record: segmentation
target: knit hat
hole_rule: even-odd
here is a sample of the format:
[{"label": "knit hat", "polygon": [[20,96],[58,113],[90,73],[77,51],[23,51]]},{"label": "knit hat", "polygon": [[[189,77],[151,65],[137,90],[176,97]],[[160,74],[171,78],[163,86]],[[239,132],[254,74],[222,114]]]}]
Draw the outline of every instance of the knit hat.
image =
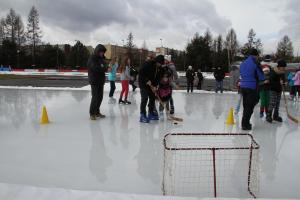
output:
[{"label": "knit hat", "polygon": [[164,63],[165,59],[163,55],[159,55],[157,56],[156,56],[155,60],[156,62],[161,64],[162,66]]},{"label": "knit hat", "polygon": [[257,49],[254,48],[250,50],[250,55],[255,56],[259,56],[259,53]]},{"label": "knit hat", "polygon": [[284,60],[279,60],[277,63],[278,67],[286,67],[287,65],[286,61]]},{"label": "knit hat", "polygon": [[266,55],[264,58],[265,63],[266,62],[270,62],[271,60],[271,56],[270,55]]}]

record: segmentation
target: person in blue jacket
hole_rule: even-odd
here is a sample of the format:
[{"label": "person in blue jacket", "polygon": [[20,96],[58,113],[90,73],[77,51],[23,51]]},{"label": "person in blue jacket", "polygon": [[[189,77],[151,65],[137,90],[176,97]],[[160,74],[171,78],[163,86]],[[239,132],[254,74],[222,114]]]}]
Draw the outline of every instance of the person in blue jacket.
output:
[{"label": "person in blue jacket", "polygon": [[241,92],[243,97],[243,114],[242,121],[241,125],[243,130],[250,130],[252,129],[252,125],[250,123],[250,119],[253,113],[253,110],[255,106],[258,102],[259,101],[258,88],[258,83],[262,81],[266,81],[261,67],[259,61],[259,54],[257,50],[256,49],[252,49],[250,53],[250,55],[240,66],[240,74],[241,78],[240,83]]}]

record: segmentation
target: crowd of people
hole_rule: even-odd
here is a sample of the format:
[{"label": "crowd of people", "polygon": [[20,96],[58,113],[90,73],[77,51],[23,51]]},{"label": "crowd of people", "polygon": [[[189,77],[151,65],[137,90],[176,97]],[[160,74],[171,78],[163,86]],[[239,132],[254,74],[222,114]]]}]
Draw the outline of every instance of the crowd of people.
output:
[{"label": "crowd of people", "polygon": [[[88,64],[88,75],[91,88],[90,119],[95,120],[106,116],[100,112],[100,107],[103,97],[103,88],[105,81],[105,72],[108,71],[108,79],[110,83],[109,103],[116,103],[114,96],[116,75],[119,71],[122,88],[118,102],[120,104],[128,105],[132,103],[128,100],[129,86],[131,83],[133,92],[137,87],[135,84],[138,74],[138,82],[140,90],[141,99],[140,108],[140,123],[148,123],[152,120],[158,120],[164,114],[164,110],[170,115],[174,114],[174,101],[172,97],[172,91],[178,87],[178,76],[175,65],[168,56],[159,55],[154,58],[149,57],[141,67],[138,72],[131,64],[130,57],[125,57],[119,65],[116,57],[113,57],[107,68],[104,55],[106,51],[105,47],[99,43],[89,59]],[[285,77],[287,63],[283,60],[278,60],[277,64],[271,62],[271,56],[266,56],[262,63],[259,59],[259,53],[256,49],[252,49],[250,55],[240,66],[240,78],[238,83],[243,104],[243,112],[241,124],[243,130],[251,130],[252,128],[250,121],[255,106],[260,102],[260,117],[266,116],[266,121],[270,123],[274,121],[282,122],[282,118],[279,114],[281,95],[287,81],[290,87],[290,99],[294,100],[300,92],[300,71],[294,72],[289,72],[287,79]],[[196,75],[198,79],[197,89],[201,89],[204,77],[200,69],[195,73],[193,67],[189,66],[186,72],[187,86],[187,92],[193,92],[194,82]],[[217,67],[214,73],[215,81],[216,79],[215,93],[219,91],[223,94],[223,81],[225,77],[225,73],[221,67]],[[155,99],[159,101],[159,113],[156,108]]]}]

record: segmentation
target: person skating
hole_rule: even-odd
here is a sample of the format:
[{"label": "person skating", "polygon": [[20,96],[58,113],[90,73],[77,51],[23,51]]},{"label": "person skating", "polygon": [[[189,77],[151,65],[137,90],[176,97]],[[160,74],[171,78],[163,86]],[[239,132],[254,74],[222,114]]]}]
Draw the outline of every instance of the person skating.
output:
[{"label": "person skating", "polygon": [[[173,89],[179,88],[178,87],[178,75],[175,64],[173,63],[171,59],[171,55],[167,56],[165,56],[165,63],[167,67],[171,70],[172,74],[172,79],[173,87],[172,85]],[[171,94],[170,101],[170,113],[172,116],[175,112],[174,100]]]},{"label": "person skating", "polygon": [[138,73],[136,69],[132,66],[130,66],[130,79],[129,83],[132,87],[132,90],[134,93],[137,87],[135,84],[137,77]]},{"label": "person skating", "polygon": [[294,79],[293,77],[295,89],[295,93],[294,97],[295,95],[295,101],[298,95],[298,99],[299,101],[300,93],[300,71],[298,68],[298,71],[296,73]]},{"label": "person skating", "polygon": [[[158,78],[157,74],[159,69],[164,63],[164,56],[162,55],[158,55],[155,59],[151,60],[145,62],[139,71],[139,78],[138,76],[140,91],[141,96],[140,113],[140,122],[145,123],[149,123],[150,120],[159,120],[158,114],[155,105],[155,95],[156,91],[152,91],[152,89],[156,88],[158,84]],[[146,108],[148,102],[148,117],[147,115]]]},{"label": "person skating", "polygon": [[189,94],[189,91],[193,92],[193,88],[194,82],[195,73],[192,66],[188,66],[188,68],[186,72],[187,84],[187,91]]},{"label": "person skating", "polygon": [[116,74],[118,67],[119,66],[117,61],[117,57],[113,57],[110,63],[108,71],[109,71],[108,76],[108,80],[110,83],[109,101],[110,104],[116,102],[116,99],[114,98],[113,97],[116,87],[115,84],[116,78]]},{"label": "person skating", "polygon": [[271,68],[270,75],[270,101],[268,109],[268,111],[266,119],[267,122],[272,123],[273,119],[275,121],[282,122],[282,118],[279,116],[279,112],[280,102],[282,90],[282,85],[285,84],[285,72],[286,62],[283,60],[279,60],[277,64],[277,67],[273,68]]},{"label": "person skating", "polygon": [[[269,82],[265,81],[259,84],[260,107],[260,116],[261,118],[264,116],[264,112],[267,115],[269,103],[270,96],[270,92],[269,88],[270,88]],[[263,72],[265,76],[265,80],[269,80],[270,72],[270,66],[266,65],[263,65]]]},{"label": "person skating", "polygon": [[[119,100],[119,104],[131,104],[131,102],[126,98],[128,98],[129,88],[129,81],[131,77],[130,76],[130,58],[128,57],[126,57],[123,61],[120,67],[119,66],[121,84],[122,86],[122,91],[121,91]],[[123,94],[124,96],[124,101],[123,98]]]},{"label": "person skating", "polygon": [[169,104],[172,97],[172,87],[174,87],[175,83],[174,81],[173,83],[173,71],[169,68],[170,67],[166,64],[161,67],[160,68],[158,74],[158,80],[159,80],[158,84],[158,88],[157,93],[159,97],[159,98],[162,102],[159,103],[159,110],[160,116],[163,116],[163,111],[165,106],[170,112],[170,114],[174,114],[174,110],[173,112],[171,112]]},{"label": "person skating", "polygon": [[203,75],[201,71],[201,69],[198,69],[197,73],[198,81],[197,89],[200,90],[201,90],[202,86],[203,79],[204,79]]},{"label": "person skating", "polygon": [[217,67],[217,68],[214,73],[214,76],[216,81],[215,92],[218,93],[219,89],[222,94],[223,92],[223,79],[225,78],[225,74],[224,70],[220,67]]},{"label": "person skating", "polygon": [[241,79],[240,83],[241,91],[243,98],[243,114],[242,121],[241,125],[243,130],[250,130],[252,129],[252,125],[250,123],[250,119],[253,113],[253,110],[255,106],[258,102],[258,91],[257,89],[258,81],[265,81],[265,78],[261,68],[258,60],[259,56],[259,52],[255,49],[251,49],[250,55],[240,66],[240,73]]},{"label": "person skating", "polygon": [[91,95],[92,95],[89,112],[91,121],[92,120],[96,120],[97,117],[103,118],[106,116],[102,114],[100,112],[100,107],[102,102],[103,96],[103,89],[105,82],[105,74],[106,68],[105,57],[104,55],[106,51],[106,49],[102,44],[98,44],[95,49],[93,54],[90,57],[87,63],[88,69],[88,76],[89,82],[91,86]]},{"label": "person skating", "polygon": [[294,100],[296,91],[296,86],[294,85],[294,81],[295,73],[293,72],[289,72],[287,78],[288,80],[288,84],[290,89],[290,98],[288,98],[292,101]]}]

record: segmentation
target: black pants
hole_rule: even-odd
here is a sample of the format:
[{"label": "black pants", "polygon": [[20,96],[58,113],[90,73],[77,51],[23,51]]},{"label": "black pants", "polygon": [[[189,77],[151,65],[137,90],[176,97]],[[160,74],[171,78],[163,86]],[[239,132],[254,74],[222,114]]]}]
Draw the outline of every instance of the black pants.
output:
[{"label": "black pants", "polygon": [[92,84],[91,87],[91,92],[92,96],[90,106],[90,115],[95,115],[100,113],[100,106],[102,102],[103,96],[103,89],[104,85],[102,84],[96,85]]},{"label": "black pants", "polygon": [[135,84],[136,78],[137,77],[132,77],[132,78],[129,82],[129,83],[132,87],[132,89],[134,92],[137,87]]},{"label": "black pants", "polygon": [[202,86],[202,81],[199,80],[197,88],[199,90],[201,90]]},{"label": "black pants", "polygon": [[[155,104],[155,96],[154,94],[150,89],[146,88],[140,88],[141,99],[140,112],[141,114],[145,114],[146,116],[146,108],[148,102],[148,104],[149,113],[154,113],[152,112],[156,111]],[[149,104],[148,101],[148,99],[149,100]]]},{"label": "black pants", "polygon": [[187,79],[187,91],[188,93],[191,89],[191,92],[193,92],[193,84],[194,80],[192,79]]},{"label": "black pants", "polygon": [[115,83],[115,81],[110,81],[110,88],[109,97],[113,97],[114,92],[116,88]]},{"label": "black pants", "polygon": [[242,123],[242,127],[246,127],[250,125],[250,119],[253,113],[254,108],[256,104],[257,104],[259,99],[258,92],[256,89],[242,88],[241,90],[243,98],[243,112]]}]

